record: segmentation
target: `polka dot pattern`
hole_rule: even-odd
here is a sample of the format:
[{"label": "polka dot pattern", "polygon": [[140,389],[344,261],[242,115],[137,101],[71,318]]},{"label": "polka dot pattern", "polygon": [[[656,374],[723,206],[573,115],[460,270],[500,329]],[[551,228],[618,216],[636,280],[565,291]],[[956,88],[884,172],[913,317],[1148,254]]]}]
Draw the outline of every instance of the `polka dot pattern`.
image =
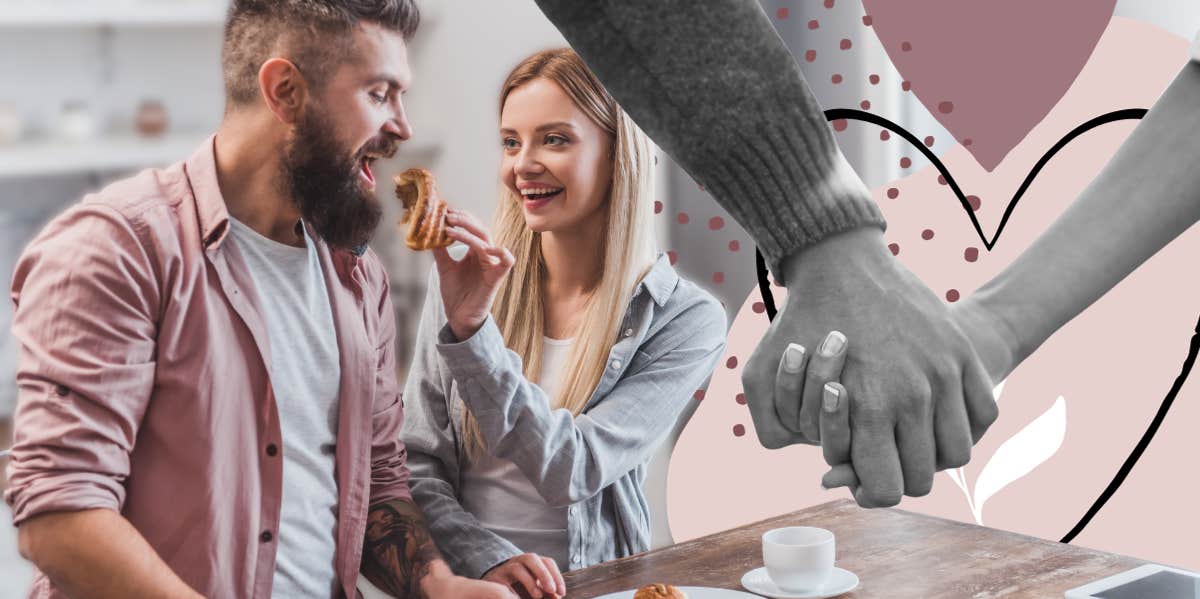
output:
[{"label": "polka dot pattern", "polygon": [[737,368],[738,360],[736,356],[730,356],[726,362],[726,367],[730,369]]}]

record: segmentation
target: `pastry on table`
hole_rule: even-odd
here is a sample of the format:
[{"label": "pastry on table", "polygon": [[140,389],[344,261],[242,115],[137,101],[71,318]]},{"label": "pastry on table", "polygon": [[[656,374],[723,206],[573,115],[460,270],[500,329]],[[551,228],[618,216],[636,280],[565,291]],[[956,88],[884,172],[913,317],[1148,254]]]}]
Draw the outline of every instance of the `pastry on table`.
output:
[{"label": "pastry on table", "polygon": [[404,216],[399,223],[407,225],[406,244],[409,248],[420,251],[449,246],[454,241],[446,235],[446,214],[449,206],[440,197],[433,174],[425,168],[413,168],[405,171],[394,178],[396,195],[401,201],[405,209]]},{"label": "pastry on table", "polygon": [[642,587],[636,591],[633,599],[687,599],[687,594],[676,587],[668,584],[655,583]]}]

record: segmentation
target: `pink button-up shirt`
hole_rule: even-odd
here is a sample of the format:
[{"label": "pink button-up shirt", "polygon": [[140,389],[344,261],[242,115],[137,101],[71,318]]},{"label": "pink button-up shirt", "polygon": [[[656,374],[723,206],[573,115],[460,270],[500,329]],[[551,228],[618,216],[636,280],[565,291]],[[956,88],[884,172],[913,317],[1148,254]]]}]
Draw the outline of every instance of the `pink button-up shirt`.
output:
[{"label": "pink button-up shirt", "polygon": [[[119,510],[184,581],[209,598],[270,597],[280,511],[283,460],[279,417],[267,366],[271,361],[262,303],[236,245],[228,241],[229,218],[215,172],[214,136],[188,160],[165,169],[148,170],[88,197],[54,220],[27,248],[15,269],[11,295],[14,304],[13,333],[20,345],[15,443],[8,470],[11,486],[5,496],[17,525],[40,513],[97,508]],[[409,496],[405,449],[398,436],[403,411],[395,377],[394,321],[387,277],[376,255],[333,250],[317,240],[338,340],[341,372],[336,457],[339,502],[335,565],[343,594],[354,597],[368,505]],[[45,576],[36,577],[33,597],[60,596]]]}]

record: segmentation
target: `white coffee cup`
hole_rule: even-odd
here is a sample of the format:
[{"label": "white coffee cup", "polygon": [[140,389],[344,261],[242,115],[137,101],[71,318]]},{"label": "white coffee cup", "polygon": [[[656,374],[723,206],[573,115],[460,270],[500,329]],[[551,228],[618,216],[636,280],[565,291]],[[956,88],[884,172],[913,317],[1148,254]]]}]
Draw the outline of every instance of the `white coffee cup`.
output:
[{"label": "white coffee cup", "polygon": [[813,527],[789,527],[770,530],[762,536],[763,559],[769,576],[776,586],[787,592],[803,592],[817,590],[825,584],[832,573],[835,559],[835,536],[830,530]]}]

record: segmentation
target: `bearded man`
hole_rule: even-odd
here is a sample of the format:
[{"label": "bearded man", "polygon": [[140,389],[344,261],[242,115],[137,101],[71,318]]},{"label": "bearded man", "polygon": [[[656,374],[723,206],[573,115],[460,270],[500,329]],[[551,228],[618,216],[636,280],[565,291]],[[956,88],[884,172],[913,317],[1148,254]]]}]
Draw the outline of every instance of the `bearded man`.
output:
[{"label": "bearded man", "polygon": [[233,0],[226,22],[222,58],[228,108],[218,130],[190,158],[167,168],[146,171],[87,197],[51,222],[25,251],[15,269],[13,334],[20,347],[15,435],[6,500],[12,507],[21,553],[38,567],[32,597],[354,597],[359,571],[395,597],[511,597],[505,587],[454,576],[442,559],[409,492],[405,448],[399,437],[403,410],[395,378],[395,325],[385,269],[366,245],[381,218],[371,163],[394,154],[411,133],[401,98],[411,82],[406,45],[420,21],[413,0]]}]

